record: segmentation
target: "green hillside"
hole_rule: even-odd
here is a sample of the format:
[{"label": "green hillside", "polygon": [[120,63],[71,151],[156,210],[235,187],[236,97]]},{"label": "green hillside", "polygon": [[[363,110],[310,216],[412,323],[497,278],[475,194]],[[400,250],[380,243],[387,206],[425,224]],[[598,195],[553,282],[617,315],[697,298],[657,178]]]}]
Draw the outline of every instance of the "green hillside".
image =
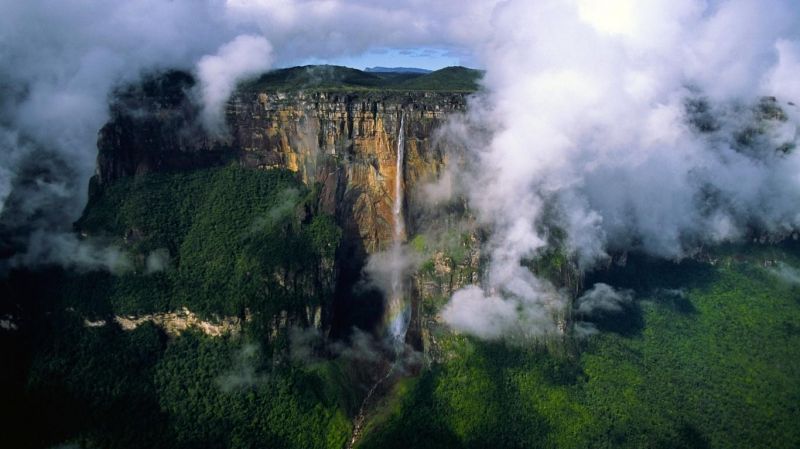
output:
[{"label": "green hillside", "polygon": [[[229,167],[170,174],[157,174],[119,180],[94,199],[77,225],[82,231],[93,235],[128,236],[123,242],[137,263],[133,270],[117,275],[105,274],[103,281],[108,291],[98,293],[110,299],[110,305],[116,313],[147,313],[185,307],[206,315],[240,315],[244,308],[255,308],[266,313],[265,319],[296,302],[300,307],[325,301],[333,292],[308,288],[294,290],[274,285],[269,273],[277,269],[310,274],[322,258],[333,258],[340,232],[330,216],[309,214],[315,201],[311,192],[288,171],[259,171]],[[170,268],[147,275],[146,258],[160,251],[168,256]],[[298,285],[321,280],[297,277]],[[84,297],[73,306],[81,310],[88,301]],[[302,223],[298,218],[299,210],[308,215]],[[262,273],[263,279],[253,273]]]},{"label": "green hillside", "polygon": [[412,78],[397,84],[394,88],[413,90],[439,90],[444,91],[448,90],[457,91],[475,91],[479,89],[479,82],[484,73],[478,70],[456,66],[441,69],[430,73],[426,75]]},{"label": "green hillside", "polygon": [[623,314],[608,316],[598,322],[599,334],[576,340],[557,351],[484,342],[462,337],[450,337],[444,342],[451,354],[444,363],[399,384],[368,427],[360,448],[467,448],[490,447],[519,448],[800,448],[800,383],[800,287],[775,268],[764,268],[764,261],[783,260],[783,270],[797,270],[800,264],[798,247],[745,246],[719,250],[717,266],[690,262],[679,264],[642,259],[629,260],[627,267],[597,274],[590,281],[603,281],[636,289],[638,301]]},{"label": "green hillside", "polygon": [[[118,243],[130,258],[129,270],[118,273],[73,271],[56,268],[37,271],[18,270],[0,281],[0,312],[12,312],[26,322],[24,332],[0,332],[0,359],[16,361],[0,372],[0,420],[12,429],[39,427],[36,432],[18,431],[3,436],[5,448],[49,448],[68,441],[87,448],[240,448],[259,447],[340,448],[351,431],[348,415],[353,407],[349,387],[335,362],[322,361],[313,365],[275,364],[273,356],[286,351],[288,329],[274,331],[275,316],[281,311],[299,312],[333,298],[324,278],[334,274],[325,270],[338,245],[341,232],[330,217],[315,212],[315,196],[288,171],[261,171],[229,167],[173,174],[156,174],[119,180],[94,198],[78,225],[84,233]],[[246,307],[249,317],[239,334],[212,338],[196,331],[170,337],[150,322],[124,332],[113,317],[178,310],[185,305],[202,317],[241,316]],[[105,323],[92,327],[84,319]],[[276,273],[290,273],[286,279],[276,278]],[[155,253],[161,262],[151,262]]]},{"label": "green hillside", "polygon": [[342,66],[326,65],[311,65],[274,70],[241,85],[242,89],[253,89],[271,91],[320,90],[330,90],[381,91],[390,90],[413,91],[438,91],[469,92],[478,90],[478,83],[482,75],[482,71],[460,67],[449,67],[426,74],[414,73],[368,72]]}]

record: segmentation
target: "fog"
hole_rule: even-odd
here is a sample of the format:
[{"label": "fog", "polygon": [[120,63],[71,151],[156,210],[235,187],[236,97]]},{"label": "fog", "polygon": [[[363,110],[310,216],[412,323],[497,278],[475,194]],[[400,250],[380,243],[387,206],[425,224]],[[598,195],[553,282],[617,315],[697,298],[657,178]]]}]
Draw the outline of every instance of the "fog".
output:
[{"label": "fog", "polygon": [[[522,265],[548,245],[554,228],[566,232],[561,246],[585,271],[608,259],[610,252],[635,250],[674,260],[693,255],[702,245],[739,240],[754,231],[780,234],[795,230],[800,222],[797,205],[800,200],[800,157],[794,149],[798,138],[798,80],[798,40],[800,9],[791,1],[651,1],[615,0],[606,2],[545,0],[536,2],[508,1],[494,10],[490,39],[477,49],[487,70],[484,97],[472,103],[462,132],[467,135],[489,124],[490,143],[468,148],[475,157],[463,192],[481,223],[492,231],[488,247],[491,257],[482,292],[470,287],[454,294],[443,315],[453,328],[482,337],[497,337],[527,320],[528,309],[546,309],[554,304],[551,289]],[[531,334],[552,332],[552,323],[526,325]]]}]

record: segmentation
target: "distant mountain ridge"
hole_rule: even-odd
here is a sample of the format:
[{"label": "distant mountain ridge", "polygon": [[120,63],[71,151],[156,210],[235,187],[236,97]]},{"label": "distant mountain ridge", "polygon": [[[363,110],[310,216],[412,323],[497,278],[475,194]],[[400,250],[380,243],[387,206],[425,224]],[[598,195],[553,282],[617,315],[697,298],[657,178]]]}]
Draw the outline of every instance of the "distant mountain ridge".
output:
[{"label": "distant mountain ridge", "polygon": [[364,69],[365,72],[372,73],[410,73],[427,74],[432,72],[432,70],[424,69],[420,68],[406,67],[387,67],[377,66],[375,67],[369,67]]},{"label": "distant mountain ridge", "polygon": [[241,88],[246,90],[283,91],[313,90],[320,91],[431,91],[472,92],[479,90],[479,82],[483,75],[483,71],[458,66],[448,67],[428,73],[410,72],[369,72],[342,66],[328,65],[307,65],[271,71],[241,84]]}]

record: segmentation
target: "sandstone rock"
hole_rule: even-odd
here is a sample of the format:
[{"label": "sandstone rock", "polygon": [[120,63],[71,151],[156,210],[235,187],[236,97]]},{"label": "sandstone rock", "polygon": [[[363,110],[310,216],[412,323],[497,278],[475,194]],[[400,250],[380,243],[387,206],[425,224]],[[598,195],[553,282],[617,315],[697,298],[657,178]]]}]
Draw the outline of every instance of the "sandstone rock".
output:
[{"label": "sandstone rock", "polygon": [[[226,334],[237,334],[241,329],[241,319],[234,317],[225,317],[214,322],[201,320],[196,314],[184,307],[178,311],[137,316],[115,316],[114,319],[123,330],[132,330],[146,322],[152,322],[165,331],[168,335],[177,336],[190,328],[195,328],[210,336],[220,336]],[[105,321],[91,322],[87,320],[84,324],[89,327],[93,327],[105,325]]]},{"label": "sandstone rock", "polygon": [[[434,142],[434,132],[448,115],[466,109],[466,94],[433,92],[357,93],[295,92],[287,93],[238,91],[228,103],[225,111],[230,134],[225,136],[207,136],[196,124],[196,112],[188,99],[163,105],[153,98],[144,97],[124,98],[112,109],[112,119],[101,131],[98,141],[99,151],[96,183],[101,186],[120,177],[173,169],[188,169],[218,165],[234,159],[244,166],[264,169],[285,168],[295,172],[308,186],[317,183],[320,187],[320,208],[336,216],[345,233],[345,239],[371,253],[385,248],[391,243],[393,224],[392,209],[396,174],[397,140],[401,115],[405,114],[406,155],[403,185],[407,191],[436,176],[445,164],[445,151]],[[407,195],[407,202],[414,200]]]}]

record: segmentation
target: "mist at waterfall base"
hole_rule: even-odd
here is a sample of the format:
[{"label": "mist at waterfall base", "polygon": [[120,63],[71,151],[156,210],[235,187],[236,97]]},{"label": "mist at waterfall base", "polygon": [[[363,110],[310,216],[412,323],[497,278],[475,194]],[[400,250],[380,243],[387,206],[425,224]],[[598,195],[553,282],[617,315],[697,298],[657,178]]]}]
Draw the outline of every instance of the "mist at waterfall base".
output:
[{"label": "mist at waterfall base", "polygon": [[540,337],[564,332],[562,324],[571,300],[568,294],[532,274],[524,263],[554,244],[564,249],[582,270],[590,270],[617,252],[634,251],[675,260],[691,256],[702,246],[744,240],[752,232],[786,237],[800,228],[800,154],[797,150],[800,115],[800,6],[795,2],[659,0],[645,2],[618,0],[606,2],[545,0],[536,2],[510,1],[494,9],[492,35],[480,52],[487,69],[484,94],[473,100],[465,117],[448,129],[455,141],[465,144],[471,157],[469,172],[450,177],[454,193],[465,195],[480,224],[491,232],[484,249],[490,253],[482,287],[470,286],[455,293],[441,315],[457,331],[488,339]]}]

